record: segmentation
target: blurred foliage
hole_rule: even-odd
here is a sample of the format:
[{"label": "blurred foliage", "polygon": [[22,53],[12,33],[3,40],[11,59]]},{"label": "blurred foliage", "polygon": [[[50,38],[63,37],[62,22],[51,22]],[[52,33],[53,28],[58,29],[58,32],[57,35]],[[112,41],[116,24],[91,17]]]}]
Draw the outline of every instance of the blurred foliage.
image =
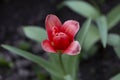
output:
[{"label": "blurred foliage", "polygon": [[[99,8],[96,8],[96,6],[92,6],[92,5],[84,1],[65,1],[62,3],[66,6],[67,6],[74,11],[80,15],[81,15],[87,18],[91,18],[93,22],[94,22],[98,25],[95,25],[92,23],[89,30],[88,29],[88,33],[84,41],[83,49],[86,51],[89,51],[94,44],[95,46],[96,41],[97,42],[100,38],[104,48],[106,47],[108,39],[108,30],[115,26],[119,21],[120,23],[120,4],[118,5],[109,12],[108,13],[107,15],[102,14]],[[119,47],[115,48],[115,51],[118,53],[119,52],[117,48]],[[95,4],[97,4],[96,2]]]},{"label": "blurred foliage", "polygon": [[49,62],[50,61],[45,60],[41,57],[28,52],[14,47],[6,45],[2,45],[2,47],[8,50],[21,56],[29,60],[30,60],[35,63],[43,67],[44,68],[53,75],[54,75],[61,78],[61,77],[65,76],[63,74],[63,72],[60,67],[60,70],[59,67],[55,66],[56,65]]},{"label": "blurred foliage", "polygon": [[18,43],[18,48],[22,49],[23,50],[29,50],[31,46],[28,42],[24,41],[22,41]]},{"label": "blurred foliage", "polygon": [[[105,0],[101,0],[99,1],[95,0],[91,0],[91,2],[92,2],[94,6],[93,6],[88,3],[84,1],[64,1],[63,4],[64,5],[68,7],[72,10],[79,14],[80,15],[81,15],[87,18],[91,18],[93,22],[94,22],[98,25],[91,24],[91,26],[89,30],[88,31],[88,35],[87,35],[85,40],[84,41],[84,45],[82,41],[82,47],[84,51],[85,54],[86,52],[89,58],[89,54],[95,55],[94,54],[97,50],[97,46],[95,44],[100,38],[103,45],[104,49],[105,48],[107,44],[113,46],[114,50],[119,58],[120,58],[120,36],[116,34],[109,34],[108,36],[108,30],[115,26],[119,21],[120,23],[120,4],[118,5],[109,12],[108,13],[107,15],[102,14],[102,13],[99,8],[99,6],[96,2],[100,3],[101,4],[102,4],[106,1]],[[118,75],[111,79],[112,80],[120,80],[120,74],[118,74]],[[83,34],[79,32],[78,34]],[[93,52],[89,52],[92,50],[93,50]],[[82,55],[83,57],[86,55]],[[80,37],[82,36],[77,35]],[[80,40],[79,42],[81,42]]]},{"label": "blurred foliage", "polygon": [[37,76],[38,80],[46,80],[48,76],[47,73],[44,72],[42,68],[36,65],[35,67],[34,65],[34,70]]},{"label": "blurred foliage", "polygon": [[76,12],[81,15],[87,18],[89,18],[89,17],[93,19],[95,19],[100,16],[100,14],[99,10],[98,10],[94,7],[88,3],[84,1],[66,1],[65,0],[64,5],[68,6],[68,7]]},{"label": "blurred foliage", "polygon": [[14,65],[12,64],[14,63],[6,61],[1,55],[0,58],[0,67],[9,68],[10,68]]}]

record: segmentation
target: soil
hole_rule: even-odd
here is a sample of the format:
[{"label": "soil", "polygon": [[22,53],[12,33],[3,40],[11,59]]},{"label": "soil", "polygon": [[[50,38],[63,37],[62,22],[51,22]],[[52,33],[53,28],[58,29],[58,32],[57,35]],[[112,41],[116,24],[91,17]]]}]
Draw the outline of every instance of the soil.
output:
[{"label": "soil", "polygon": [[[80,22],[81,26],[86,19],[78,14],[74,12],[67,7],[65,6],[61,9],[59,10],[56,8],[57,4],[61,3],[63,1],[61,0],[28,0],[1,0],[0,3],[0,44],[7,44],[12,45],[18,47],[20,46],[21,42],[25,42],[31,45],[28,46],[30,47],[24,48],[31,52],[35,53],[35,54],[43,57],[46,58],[47,56],[40,46],[33,41],[25,37],[22,30],[23,26],[28,25],[33,25],[40,26],[44,28],[44,22],[47,14],[56,14],[61,20],[63,22],[70,19],[74,19]],[[115,53],[112,47],[108,46],[107,47],[106,49],[103,49],[101,46],[97,53],[93,56],[82,60],[79,66],[80,68],[78,76],[79,76],[79,80],[108,80],[115,75],[120,72],[120,60]],[[12,64],[13,65],[9,66],[0,65],[0,80],[50,80],[49,74],[46,72],[41,68],[40,67],[41,73],[39,74],[43,75],[43,78],[45,77],[46,79],[40,79],[37,74],[37,73],[34,69],[37,65],[28,60],[25,59],[19,56],[14,54],[7,51],[2,48],[0,48],[0,57],[2,57],[9,62],[12,62]],[[118,0],[103,0],[106,1],[102,4],[100,4],[98,0],[97,4],[99,5],[102,12],[102,13],[106,14],[114,7],[120,3],[120,1]],[[120,34],[120,23],[119,23],[111,30],[110,31],[110,32]],[[91,4],[93,3],[89,0],[85,0],[88,2]],[[100,43],[97,44],[101,45]]]}]

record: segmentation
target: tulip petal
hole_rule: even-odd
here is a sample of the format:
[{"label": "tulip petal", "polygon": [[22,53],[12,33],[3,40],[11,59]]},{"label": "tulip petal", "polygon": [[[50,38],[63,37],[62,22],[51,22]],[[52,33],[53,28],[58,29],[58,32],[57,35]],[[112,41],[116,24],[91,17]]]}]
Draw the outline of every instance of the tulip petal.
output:
[{"label": "tulip petal", "polygon": [[51,14],[47,16],[45,22],[46,29],[47,31],[48,37],[51,41],[52,37],[52,34],[53,30],[52,32],[53,27],[56,27],[58,30],[62,24],[58,17],[54,15]]},{"label": "tulip petal", "polygon": [[56,53],[56,52],[50,43],[50,41],[48,40],[44,40],[41,44],[42,48],[47,52],[51,52]]},{"label": "tulip petal", "polygon": [[68,48],[64,51],[62,52],[65,54],[72,55],[76,55],[80,53],[81,49],[81,47],[78,41],[73,41]]},{"label": "tulip petal", "polygon": [[69,35],[73,40],[74,38],[74,37],[78,31],[79,29],[79,22],[78,22],[74,20],[69,20],[65,22],[62,27],[62,31]]}]

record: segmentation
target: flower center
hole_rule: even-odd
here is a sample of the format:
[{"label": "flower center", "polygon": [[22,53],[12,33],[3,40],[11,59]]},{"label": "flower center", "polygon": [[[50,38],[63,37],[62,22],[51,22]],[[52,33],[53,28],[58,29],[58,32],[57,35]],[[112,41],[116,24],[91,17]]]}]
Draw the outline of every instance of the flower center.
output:
[{"label": "flower center", "polygon": [[63,50],[67,48],[70,44],[70,42],[69,38],[65,33],[61,32],[57,33],[55,33],[53,37],[53,41],[52,44],[55,49],[59,50]]},{"label": "flower center", "polygon": [[53,36],[60,31],[58,29],[57,27],[53,27],[52,30],[52,34]]}]

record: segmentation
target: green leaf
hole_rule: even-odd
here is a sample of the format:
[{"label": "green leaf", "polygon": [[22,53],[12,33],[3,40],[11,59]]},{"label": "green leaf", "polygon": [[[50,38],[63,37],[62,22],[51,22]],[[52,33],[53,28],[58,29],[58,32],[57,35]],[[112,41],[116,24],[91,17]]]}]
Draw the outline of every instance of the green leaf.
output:
[{"label": "green leaf", "polygon": [[114,50],[119,58],[120,58],[120,36],[116,34],[110,34],[108,35],[108,39],[107,43],[112,46],[113,46]]},{"label": "green leaf", "polygon": [[[95,25],[91,24],[90,29],[88,31],[86,38],[85,37],[83,48],[86,50],[90,49],[100,38],[98,31]],[[107,25],[108,29],[108,30],[112,28],[113,26],[114,28],[114,25],[120,21],[119,19],[119,15],[120,15],[118,11],[120,11],[119,8],[120,10],[119,6],[119,5],[113,9],[107,16],[108,27]],[[79,4],[78,6],[76,5],[82,1],[73,1],[75,2],[71,1],[66,1],[65,4],[66,5],[72,9],[73,10],[81,14],[82,13],[78,11],[81,9],[78,8]],[[115,12],[117,16],[114,15],[114,18],[113,15]],[[113,20],[112,20],[112,16],[113,18]],[[113,21],[114,21],[115,22],[111,22]]]},{"label": "green leaf", "polygon": [[100,38],[97,27],[95,25],[91,24],[90,27],[90,29],[89,29],[84,41],[83,49],[87,51],[88,50],[97,42]]},{"label": "green leaf", "polygon": [[6,45],[2,45],[2,47],[8,50],[21,56],[34,62],[46,69],[46,70],[55,76],[59,77],[63,77],[63,72],[61,72],[58,68],[47,61],[43,59],[42,58],[37,56],[30,53],[16,48]]},{"label": "green leaf", "polygon": [[61,66],[59,62],[59,55],[54,53],[49,53],[50,63],[53,63],[54,65],[55,66],[62,71]]},{"label": "green leaf", "polygon": [[[118,57],[120,58],[120,46],[116,47],[114,47],[114,49]],[[119,41],[119,43],[120,43],[120,42]]]},{"label": "green leaf", "polygon": [[91,18],[90,18],[86,20],[82,26],[76,38],[80,43],[81,45],[82,46],[85,38],[87,34],[90,27],[91,22]]},{"label": "green leaf", "polygon": [[120,73],[118,74],[109,80],[120,80]]},{"label": "green leaf", "polygon": [[[66,73],[71,75],[71,77],[75,80],[76,76],[76,72],[78,71],[76,71],[78,64],[78,59],[79,59],[78,55],[76,56],[72,56],[64,54],[62,55],[62,59],[65,69]],[[51,59],[50,63],[56,64],[54,66],[61,68],[61,66],[59,62],[59,58],[58,54],[51,54],[49,55],[50,57],[50,61]],[[52,80],[62,80],[63,78],[56,77],[52,75]],[[77,66],[74,66],[75,65]]]},{"label": "green leaf", "polygon": [[[86,38],[85,37],[83,48],[86,50],[90,49],[100,38],[99,33],[97,32],[99,32],[95,25],[91,24],[90,27],[90,29],[88,31]],[[108,30],[112,28],[113,27],[109,27]]]},{"label": "green leaf", "polygon": [[100,16],[100,12],[98,10],[88,3],[83,1],[65,1],[64,4],[65,5],[69,7],[71,9],[79,14],[88,18],[89,17],[93,19],[94,19]]},{"label": "green leaf", "polygon": [[[77,71],[76,68],[77,70],[78,62],[79,62],[78,59],[79,59],[78,55],[76,56],[72,56],[64,54],[62,55],[62,59],[65,69],[66,73],[71,75],[71,77],[75,80]],[[48,55],[50,56],[50,63],[56,64],[53,66],[55,66],[61,69],[61,66],[59,62],[59,58],[58,54],[52,54]],[[62,80],[63,78],[62,79],[54,76],[52,76],[52,80]],[[74,66],[75,65],[77,66]]]},{"label": "green leaf", "polygon": [[54,80],[63,80],[63,78],[61,78],[51,75],[51,79]]},{"label": "green leaf", "polygon": [[[86,38],[84,42],[83,48],[86,50],[90,49],[90,47],[96,43],[100,38],[98,31],[95,25],[91,24],[93,25],[91,25]],[[120,16],[119,12],[120,14],[119,10],[120,12],[119,8],[120,10],[120,5],[118,5],[118,6],[111,10],[112,11],[108,14],[107,15],[106,19],[107,18],[108,27],[107,25],[108,29],[107,27],[108,30],[115,26],[120,20],[119,14]]]},{"label": "green leaf", "polygon": [[116,46],[115,47],[120,45],[120,36],[116,34],[110,34],[108,35],[108,39],[107,43],[112,46]]},{"label": "green leaf", "polygon": [[68,55],[64,54],[63,56],[62,54],[62,58],[64,65],[65,69],[67,73],[68,74],[75,80],[75,78],[78,76],[76,76],[78,64],[79,64],[79,55],[73,56]]},{"label": "green leaf", "polygon": [[120,22],[120,3],[119,5],[112,9],[107,15],[108,26],[108,30],[109,29],[113,27],[119,22]]},{"label": "green leaf", "polygon": [[[62,56],[62,60],[66,71],[68,73],[66,74],[71,74],[72,76],[71,72],[72,66],[71,66],[73,63],[74,62],[73,59],[74,56],[70,56],[70,55],[63,54]],[[71,61],[72,61],[72,62],[71,63]]]},{"label": "green leaf", "polygon": [[[72,78],[75,78],[77,76],[75,75],[76,71],[77,64],[76,62],[78,62],[78,55],[76,56],[72,56],[64,54],[62,56],[62,61],[64,65],[65,69],[65,71],[66,73],[71,75]],[[52,63],[56,65],[53,65],[61,69],[62,71],[61,66],[61,64],[59,62],[59,55],[57,54],[50,54],[50,58],[51,62]],[[58,76],[57,78],[56,76],[55,79],[58,79],[59,80]],[[52,77],[53,78],[54,80],[54,77]],[[76,66],[74,66],[75,64]]]},{"label": "green leaf", "polygon": [[23,29],[25,34],[27,37],[40,43],[42,41],[45,39],[47,39],[46,31],[42,28],[35,26],[25,26]]},{"label": "green leaf", "polygon": [[100,16],[102,17],[99,17],[96,21],[98,28],[101,39],[101,40],[103,44],[104,49],[105,48],[107,43],[107,33],[108,35],[107,31],[108,33],[107,28],[107,21],[105,16]]},{"label": "green leaf", "polygon": [[64,80],[73,80],[71,76],[69,75],[68,75],[64,77]]}]

